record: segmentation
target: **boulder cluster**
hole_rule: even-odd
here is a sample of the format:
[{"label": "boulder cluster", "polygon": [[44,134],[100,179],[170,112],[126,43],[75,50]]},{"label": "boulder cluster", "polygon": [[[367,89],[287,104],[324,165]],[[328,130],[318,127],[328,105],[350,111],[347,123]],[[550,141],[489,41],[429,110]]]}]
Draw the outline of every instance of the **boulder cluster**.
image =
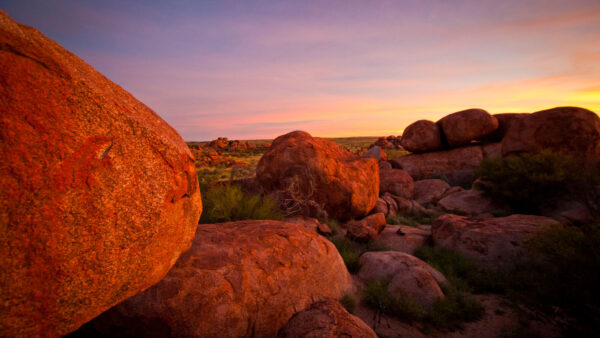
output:
[{"label": "boulder cluster", "polygon": [[[84,336],[229,337],[377,337],[372,329],[337,303],[342,297],[359,293],[367,282],[386,279],[387,293],[411,299],[427,310],[444,297],[448,282],[442,273],[413,255],[418,248],[429,245],[451,249],[489,268],[507,267],[529,253],[523,243],[542,230],[558,223],[551,217],[513,214],[509,208],[471,187],[473,171],[484,158],[550,149],[567,152],[589,163],[600,159],[600,119],[593,112],[577,107],[561,107],[530,114],[490,114],[478,108],[450,114],[436,123],[422,120],[409,126],[402,137],[383,137],[363,156],[355,155],[332,142],[298,130],[276,138],[258,163],[254,184],[277,197],[287,216],[285,221],[259,220],[197,225],[203,207],[193,158],[211,148],[213,152],[254,150],[250,143],[218,138],[205,147],[187,146],[177,132],[145,105],[71,53],[32,28],[18,24],[0,10],[0,159],[0,261],[0,336],[58,336],[73,333]],[[358,260],[357,274],[353,279],[334,244],[326,236],[341,240],[385,246],[385,251],[363,253]],[[387,160],[384,149],[407,149],[414,154]],[[430,224],[404,224],[410,219],[432,218]],[[337,220],[342,228],[326,225],[324,220]],[[499,212],[510,216],[494,217]]]}]

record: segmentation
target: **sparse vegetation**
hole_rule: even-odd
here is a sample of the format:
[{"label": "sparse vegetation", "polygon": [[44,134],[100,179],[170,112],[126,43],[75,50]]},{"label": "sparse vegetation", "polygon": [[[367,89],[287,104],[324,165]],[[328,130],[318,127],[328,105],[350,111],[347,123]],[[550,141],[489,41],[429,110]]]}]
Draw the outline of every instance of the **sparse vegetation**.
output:
[{"label": "sparse vegetation", "polygon": [[422,306],[407,296],[402,295],[396,297],[390,293],[387,289],[390,281],[387,279],[376,279],[368,282],[363,292],[363,298],[367,305],[383,313],[395,316],[399,318],[411,321],[424,319],[426,313]]},{"label": "sparse vegetation", "polygon": [[443,290],[446,297],[438,300],[433,304],[431,310],[427,313],[426,322],[439,329],[455,330],[463,327],[463,323],[477,321],[484,315],[485,310],[479,301],[476,300],[471,294],[458,290],[453,287],[448,287]]},{"label": "sparse vegetation", "polygon": [[475,171],[476,175],[488,184],[480,184],[479,187],[494,198],[507,202],[519,212],[539,212],[539,207],[561,193],[565,192],[581,178],[577,174],[580,170],[572,157],[562,153],[555,153],[548,151],[544,151],[538,154],[526,154],[484,159],[479,167]]},{"label": "sparse vegetation", "polygon": [[202,193],[203,205],[203,210],[200,221],[202,224],[226,222],[240,220],[279,220],[283,219],[283,214],[275,200],[269,196],[262,196],[258,194],[252,195],[247,195],[239,185],[224,184],[206,188]]},{"label": "sparse vegetation", "polygon": [[386,154],[388,159],[394,159],[410,154],[410,152],[404,150],[394,149],[384,149],[384,151]]},{"label": "sparse vegetation", "polygon": [[425,246],[420,248],[415,252],[415,256],[426,262],[444,274],[451,284],[459,291],[479,293],[490,292],[503,293],[506,287],[503,275],[499,272],[481,267],[472,261],[463,257],[454,251],[442,248]]},{"label": "sparse vegetation", "polygon": [[357,301],[355,297],[353,295],[349,294],[345,294],[339,301],[340,303],[349,313],[354,314],[357,305]]},{"label": "sparse vegetation", "polygon": [[442,214],[442,212],[430,212],[426,214],[420,213],[421,214],[401,215],[390,216],[386,217],[386,223],[394,225],[405,225],[413,227],[417,227],[420,225],[428,225],[432,224],[434,220]]}]

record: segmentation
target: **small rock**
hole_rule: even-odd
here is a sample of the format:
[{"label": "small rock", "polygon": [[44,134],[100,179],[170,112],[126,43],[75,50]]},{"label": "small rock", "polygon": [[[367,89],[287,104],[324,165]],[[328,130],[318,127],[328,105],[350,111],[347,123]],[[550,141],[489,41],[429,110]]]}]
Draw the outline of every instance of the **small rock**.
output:
[{"label": "small rock", "polygon": [[452,148],[469,144],[472,141],[481,140],[493,132],[498,128],[498,120],[483,109],[468,109],[453,113],[441,119],[438,123],[441,127],[447,143]]},{"label": "small rock", "polygon": [[362,220],[349,222],[347,226],[348,230],[346,235],[349,238],[359,242],[368,242],[368,241],[376,238],[386,225],[386,219],[384,213],[377,213],[368,216]]},{"label": "small rock", "polygon": [[312,304],[308,309],[295,313],[290,320],[279,330],[277,338],[291,338],[312,337],[316,338],[323,337],[337,337],[376,338],[377,336],[373,330],[357,317],[350,314],[336,301],[329,300],[325,300]]},{"label": "small rock", "polygon": [[375,242],[383,247],[390,249],[388,250],[403,252],[410,254],[412,254],[419,248],[425,245],[430,239],[430,232],[418,228],[402,225],[387,225],[379,235]]}]

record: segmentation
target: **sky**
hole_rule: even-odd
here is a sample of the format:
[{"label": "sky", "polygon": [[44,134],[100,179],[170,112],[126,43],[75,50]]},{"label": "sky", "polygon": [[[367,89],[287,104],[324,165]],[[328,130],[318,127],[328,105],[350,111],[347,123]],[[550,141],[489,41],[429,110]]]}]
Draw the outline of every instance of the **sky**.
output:
[{"label": "sky", "polygon": [[295,130],[305,130],[313,135],[327,137],[400,135],[406,126],[419,119],[437,120],[450,113],[469,108],[482,108],[491,113],[532,112],[557,106],[580,106],[600,113],[600,0],[544,1],[540,0],[390,1],[325,0],[321,1],[225,1],[31,0],[0,0],[0,7],[19,22],[34,27],[80,57],[155,111],[181,134],[186,141],[206,141],[222,136],[232,139],[258,139],[271,138]]}]

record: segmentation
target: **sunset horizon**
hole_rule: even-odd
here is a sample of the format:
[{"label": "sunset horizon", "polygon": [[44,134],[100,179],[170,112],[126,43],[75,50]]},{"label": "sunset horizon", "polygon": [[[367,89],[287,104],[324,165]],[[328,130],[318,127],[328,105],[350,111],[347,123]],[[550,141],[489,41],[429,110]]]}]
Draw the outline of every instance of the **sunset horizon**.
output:
[{"label": "sunset horizon", "polygon": [[560,106],[579,106],[599,113],[600,102],[600,3],[593,1],[562,2],[558,1],[492,2],[461,1],[456,3],[407,1],[362,3],[337,1],[298,3],[179,2],[172,4],[130,2],[56,1],[51,4],[41,1],[3,1],[2,8],[20,22],[35,27],[73,52],[146,104],[170,124],[188,141],[207,141],[221,136],[237,139],[270,139],[293,130],[305,130],[316,136],[336,137],[401,134],[404,128],[417,119],[436,120],[450,113],[476,107],[492,113],[533,112]]}]

